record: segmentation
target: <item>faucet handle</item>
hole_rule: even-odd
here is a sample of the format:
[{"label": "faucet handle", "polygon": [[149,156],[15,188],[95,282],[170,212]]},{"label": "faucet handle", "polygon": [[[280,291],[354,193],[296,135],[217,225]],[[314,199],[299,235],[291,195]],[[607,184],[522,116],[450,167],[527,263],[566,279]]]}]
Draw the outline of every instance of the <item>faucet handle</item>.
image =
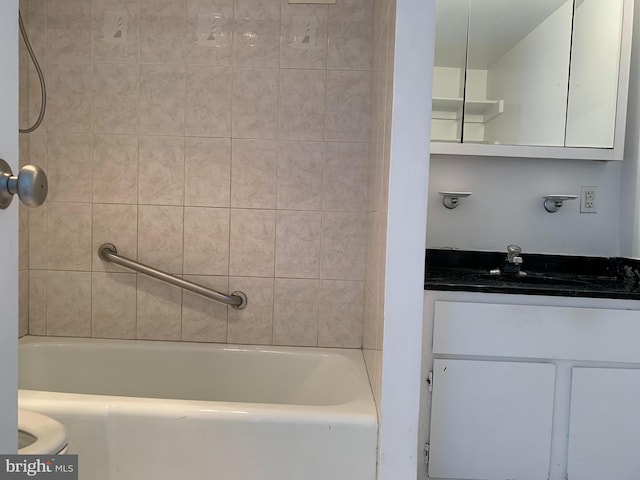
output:
[{"label": "faucet handle", "polygon": [[522,252],[522,248],[521,247],[517,245],[512,244],[507,246],[507,251],[509,255],[514,256],[518,256]]},{"label": "faucet handle", "polygon": [[519,255],[523,252],[521,247],[517,245],[512,244],[507,246],[507,259],[506,259],[508,263],[518,264],[522,264],[522,259]]}]

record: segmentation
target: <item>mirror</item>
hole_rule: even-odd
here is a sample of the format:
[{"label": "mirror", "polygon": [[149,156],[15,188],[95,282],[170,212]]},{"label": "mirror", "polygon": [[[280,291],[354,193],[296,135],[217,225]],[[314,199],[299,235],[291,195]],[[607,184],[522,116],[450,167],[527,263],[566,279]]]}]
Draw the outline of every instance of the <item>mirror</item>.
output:
[{"label": "mirror", "polygon": [[616,112],[622,24],[622,0],[437,0],[437,10],[433,102],[432,141],[532,146],[613,148]]},{"label": "mirror", "polygon": [[432,109],[432,140],[439,141],[462,142],[462,118],[466,69],[468,16],[469,10],[468,0],[438,0],[436,6],[436,41],[434,67]]},{"label": "mirror", "polygon": [[465,124],[468,115],[475,123],[470,135],[465,134],[463,141],[470,143],[564,146],[565,107],[567,103],[573,0],[471,0],[468,41],[467,92],[465,99]]},{"label": "mirror", "polygon": [[566,146],[583,147],[609,148],[613,145],[619,80],[623,2],[619,0],[576,0],[567,119]]}]

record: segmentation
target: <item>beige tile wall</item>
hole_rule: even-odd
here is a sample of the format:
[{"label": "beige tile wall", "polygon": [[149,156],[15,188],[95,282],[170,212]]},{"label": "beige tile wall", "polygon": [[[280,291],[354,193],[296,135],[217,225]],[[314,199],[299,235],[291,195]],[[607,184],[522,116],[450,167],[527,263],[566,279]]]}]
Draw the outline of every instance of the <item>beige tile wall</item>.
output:
[{"label": "beige tile wall", "polygon": [[[339,0],[336,6],[290,5],[284,0],[28,0],[29,29],[39,55],[44,59],[50,99],[46,127],[28,137],[31,160],[47,168],[51,193],[46,207],[29,212],[29,332],[34,335],[60,335],[240,343],[361,347],[370,154],[371,75],[374,13],[370,0]],[[105,241],[113,242],[124,255],[224,291],[244,290],[250,305],[240,312],[99,260],[95,249]],[[29,75],[31,115],[37,114],[37,80]],[[105,23],[114,18],[121,20],[118,35]]]},{"label": "beige tile wall", "polygon": [[374,38],[372,84],[373,92],[372,98],[370,158],[368,172],[369,189],[367,221],[366,262],[363,326],[363,346],[367,368],[377,406],[379,412],[382,377],[382,361],[384,316],[386,243],[391,126],[395,25],[396,0],[375,0]]}]

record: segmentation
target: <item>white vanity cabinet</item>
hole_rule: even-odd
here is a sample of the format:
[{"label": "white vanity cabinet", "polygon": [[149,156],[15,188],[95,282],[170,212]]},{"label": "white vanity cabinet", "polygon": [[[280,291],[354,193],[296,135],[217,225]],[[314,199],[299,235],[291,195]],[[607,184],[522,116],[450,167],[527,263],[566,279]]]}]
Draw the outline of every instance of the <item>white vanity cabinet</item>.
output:
[{"label": "white vanity cabinet", "polygon": [[425,293],[425,381],[421,420],[421,435],[426,446],[425,467],[419,478],[469,480],[591,480],[640,478],[640,301],[430,291]]}]

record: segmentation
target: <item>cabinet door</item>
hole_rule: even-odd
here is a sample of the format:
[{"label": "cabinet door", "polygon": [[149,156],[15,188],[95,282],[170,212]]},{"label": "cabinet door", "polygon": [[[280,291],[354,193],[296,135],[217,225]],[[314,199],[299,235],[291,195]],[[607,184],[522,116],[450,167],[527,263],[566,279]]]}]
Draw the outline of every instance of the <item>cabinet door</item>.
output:
[{"label": "cabinet door", "polygon": [[[574,15],[574,24],[571,54],[571,68],[566,129],[566,146],[579,147],[613,148],[616,123],[622,34],[623,6],[622,0],[590,0],[576,3]],[[607,35],[593,35],[596,30]]]},{"label": "cabinet door", "polygon": [[505,2],[491,1],[470,1],[468,40],[468,51],[463,136],[463,143],[483,143],[509,145],[552,146],[562,147],[564,143],[572,28],[573,0],[510,0]]},{"label": "cabinet door", "polygon": [[446,360],[436,359],[434,363],[433,380],[432,417],[430,435],[430,457],[428,473],[430,478],[479,480],[484,479],[499,479],[540,480],[548,478],[550,454],[555,378],[555,366],[550,364],[463,360]]},{"label": "cabinet door", "polygon": [[640,479],[640,406],[638,402],[640,395],[640,370],[631,369],[579,368],[573,368],[572,373],[571,402],[569,436],[568,463],[568,480]]}]

